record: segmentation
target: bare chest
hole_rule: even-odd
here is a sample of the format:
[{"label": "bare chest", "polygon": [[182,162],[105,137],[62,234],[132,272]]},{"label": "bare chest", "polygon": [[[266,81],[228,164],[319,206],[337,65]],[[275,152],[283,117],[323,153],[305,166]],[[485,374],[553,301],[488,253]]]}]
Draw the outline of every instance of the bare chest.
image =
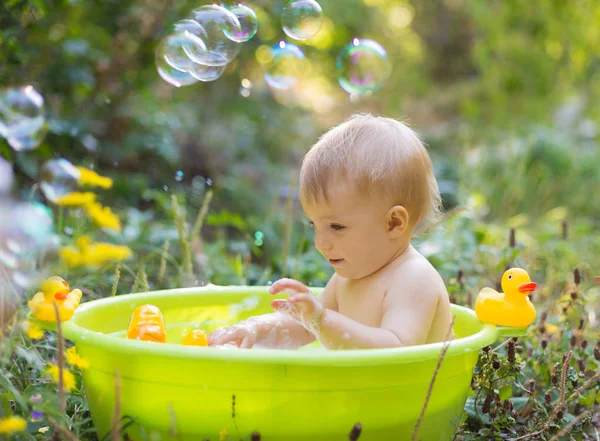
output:
[{"label": "bare chest", "polygon": [[338,305],[338,312],[358,322],[368,326],[379,327],[381,323],[383,312],[382,306],[387,287],[385,284],[366,281],[346,281],[343,283],[338,284],[336,294]]}]

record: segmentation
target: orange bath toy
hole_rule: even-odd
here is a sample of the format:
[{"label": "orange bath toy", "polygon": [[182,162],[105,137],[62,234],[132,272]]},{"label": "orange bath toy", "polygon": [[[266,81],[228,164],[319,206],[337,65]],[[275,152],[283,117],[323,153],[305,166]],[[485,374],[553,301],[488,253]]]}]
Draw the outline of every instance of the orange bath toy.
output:
[{"label": "orange bath toy", "polygon": [[537,286],[536,283],[532,282],[528,274],[525,270],[518,268],[511,268],[504,273],[501,282],[503,293],[499,293],[493,289],[485,287],[479,292],[475,305],[475,311],[478,318],[484,323],[510,327],[525,327],[531,324],[535,320],[536,314],[535,308],[529,299],[528,294],[535,290]]},{"label": "orange bath toy", "polygon": [[147,304],[138,307],[133,313],[128,327],[127,338],[131,339],[156,342],[162,343],[166,343],[166,330],[164,320],[159,308],[153,305]]},{"label": "orange bath toy", "polygon": [[201,329],[191,330],[188,334],[186,334],[182,342],[182,345],[195,346],[208,346],[208,340],[206,335]]},{"label": "orange bath toy", "polygon": [[57,302],[60,320],[63,321],[69,320],[73,315],[80,302],[83,293],[78,289],[70,290],[69,285],[65,280],[58,276],[53,276],[41,283],[40,289],[28,303],[31,313],[34,318],[42,321],[55,322],[56,316],[53,302]]}]

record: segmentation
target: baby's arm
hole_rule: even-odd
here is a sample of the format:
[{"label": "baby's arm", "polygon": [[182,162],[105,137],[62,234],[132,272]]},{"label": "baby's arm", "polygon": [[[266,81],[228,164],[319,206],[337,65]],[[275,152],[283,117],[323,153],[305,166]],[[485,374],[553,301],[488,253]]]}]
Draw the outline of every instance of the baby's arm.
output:
[{"label": "baby's arm", "polygon": [[322,318],[320,339],[323,345],[331,349],[374,348],[380,348],[419,345],[426,343],[427,338],[437,306],[439,297],[438,292],[439,286],[418,272],[404,273],[396,277],[387,292],[383,304],[383,317],[379,328],[364,325],[336,312],[326,310]]},{"label": "baby's arm", "polygon": [[[288,315],[277,311],[273,313],[253,317],[235,325],[219,329],[210,334],[208,338],[210,346],[234,343],[241,348],[251,348],[255,346],[285,349],[296,349],[315,340],[314,334]],[[334,293],[330,282],[316,300],[324,308],[337,309]]]},{"label": "baby's arm", "polygon": [[[395,281],[388,290],[383,305],[383,315],[380,327],[373,327],[362,324],[329,308],[319,308],[318,304],[311,305],[311,295],[299,294],[290,297],[288,305],[281,303],[279,308],[314,331],[323,345],[329,349],[354,349],[394,347],[415,345],[425,343],[437,307],[439,286],[418,271],[406,272],[397,276]],[[301,282],[292,281],[299,285],[296,290],[300,292]]]},{"label": "baby's arm", "polygon": [[222,328],[216,330],[208,336],[208,341],[210,346],[224,345],[233,343],[240,348],[246,349],[254,347],[290,349],[299,347],[312,341],[310,333],[297,323],[282,313],[276,312],[274,313],[255,316],[234,325]]}]

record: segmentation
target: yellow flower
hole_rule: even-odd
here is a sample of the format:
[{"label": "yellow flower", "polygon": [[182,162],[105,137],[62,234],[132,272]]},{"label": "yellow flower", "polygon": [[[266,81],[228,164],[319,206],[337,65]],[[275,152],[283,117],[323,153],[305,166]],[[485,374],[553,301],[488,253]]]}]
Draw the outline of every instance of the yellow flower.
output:
[{"label": "yellow flower", "polygon": [[8,416],[10,417],[0,418],[0,434],[11,434],[15,432],[23,431],[27,426],[26,420],[21,417],[17,416]]},{"label": "yellow flower", "polygon": [[82,236],[77,241],[76,247],[71,246],[63,247],[59,250],[60,257],[71,267],[84,266],[99,266],[108,262],[125,260],[132,255],[132,251],[128,247],[99,242],[93,244],[88,236]]},{"label": "yellow flower", "polygon": [[546,332],[547,333],[551,335],[556,333],[559,329],[559,327],[553,324],[546,323],[544,324]]},{"label": "yellow flower", "polygon": [[[63,381],[64,389],[70,392],[75,388],[76,384],[75,378],[72,372],[66,369],[63,369]],[[59,380],[59,367],[54,364],[50,364],[47,368],[45,373],[51,377],[52,381],[58,384]]]},{"label": "yellow flower", "polygon": [[109,207],[103,207],[100,203],[94,202],[89,203],[84,206],[92,219],[98,226],[112,229],[118,232],[121,231],[121,223],[119,217],[113,213]]},{"label": "yellow flower", "polygon": [[85,359],[80,356],[77,352],[75,346],[73,346],[67,350],[65,354],[67,363],[71,365],[79,368],[84,369],[89,367],[89,362]]},{"label": "yellow flower", "polygon": [[33,340],[39,339],[43,337],[44,333],[43,329],[35,323],[34,323],[30,321],[26,321],[23,325],[23,328],[26,334]]},{"label": "yellow flower", "polygon": [[59,198],[56,202],[57,205],[64,206],[80,206],[89,204],[94,202],[96,197],[95,193],[89,192],[73,192]]},{"label": "yellow flower", "polygon": [[113,182],[111,178],[101,176],[94,171],[83,167],[77,167],[80,173],[80,176],[78,181],[79,185],[84,186],[97,186],[105,189],[112,188]]}]

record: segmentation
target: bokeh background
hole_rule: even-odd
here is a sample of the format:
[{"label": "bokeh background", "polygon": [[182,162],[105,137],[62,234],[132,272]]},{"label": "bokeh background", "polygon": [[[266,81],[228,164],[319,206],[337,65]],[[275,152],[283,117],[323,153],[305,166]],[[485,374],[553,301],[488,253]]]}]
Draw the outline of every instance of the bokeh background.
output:
[{"label": "bokeh background", "polygon": [[[50,250],[29,260],[19,293],[34,294],[37,281],[45,275],[60,274],[84,291],[84,300],[141,290],[208,284],[267,284],[282,276],[293,276],[312,286],[323,286],[333,271],[313,248],[311,233],[296,196],[300,159],[323,132],[356,113],[365,112],[401,119],[421,134],[429,149],[444,201],[445,215],[438,227],[423,231],[415,243],[443,275],[453,301],[469,306],[482,286],[495,286],[508,265],[524,266],[543,287],[538,296],[557,331],[550,335],[545,327],[520,351],[534,354],[523,374],[538,381],[537,401],[543,404],[545,389],[557,394],[548,371],[540,374],[539,364],[553,365],[574,341],[598,339],[598,278],[600,271],[600,51],[600,3],[593,0],[556,1],[546,0],[369,0],[319,1],[325,19],[316,37],[295,43],[304,51],[307,63],[292,90],[273,89],[265,80],[266,51],[281,40],[290,41],[281,28],[282,1],[257,0],[246,3],[257,13],[259,29],[216,81],[176,88],[158,76],[154,50],[174,24],[202,3],[174,0],[4,0],[0,5],[0,87],[32,86],[44,97],[48,132],[37,150],[18,152],[0,138],[0,154],[14,171],[11,200],[34,201],[44,206],[54,225]],[[120,232],[95,227],[81,210],[57,207],[40,192],[40,171],[46,161],[63,158],[113,179],[113,187],[96,193],[123,220]],[[392,70],[388,80],[374,93],[350,96],[339,84],[335,58],[354,37],[374,39],[385,48]],[[115,262],[75,269],[56,252],[84,238],[130,247],[132,255],[115,270]],[[495,422],[467,419],[460,439],[482,439],[492,433],[517,433],[536,419]],[[584,368],[574,371],[575,378],[599,367],[590,343]],[[79,435],[94,432],[83,416],[73,427]],[[201,235],[190,237],[203,206],[209,210],[201,216]],[[572,297],[574,266],[580,271],[577,297]],[[558,359],[539,351],[544,338]],[[11,274],[2,283],[4,297],[15,281]],[[72,397],[71,405],[85,405],[84,393]],[[493,398],[483,379],[479,391]]]}]

